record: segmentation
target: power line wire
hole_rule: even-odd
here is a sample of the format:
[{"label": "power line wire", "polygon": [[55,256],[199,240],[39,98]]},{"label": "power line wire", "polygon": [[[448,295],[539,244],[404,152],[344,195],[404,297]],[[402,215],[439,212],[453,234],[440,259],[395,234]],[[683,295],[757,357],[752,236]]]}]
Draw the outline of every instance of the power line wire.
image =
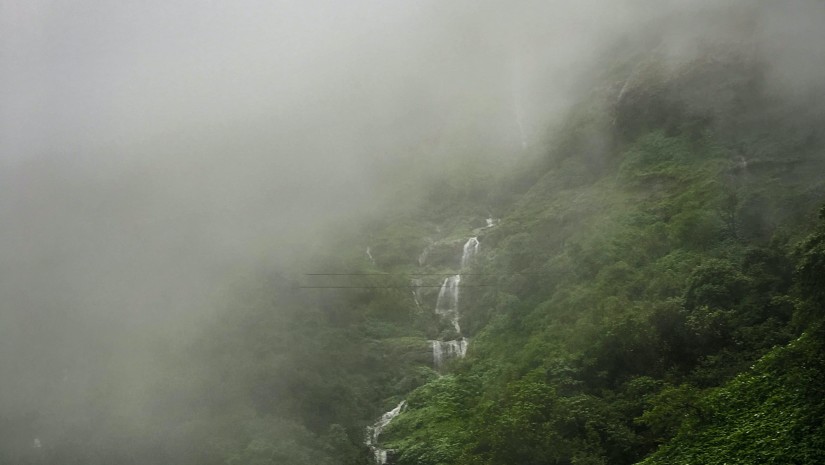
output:
[{"label": "power line wire", "polygon": [[[441,285],[422,285],[420,286],[297,286],[302,289],[406,289],[429,288],[441,288]],[[494,287],[497,287],[493,285],[459,285],[458,288]]]},{"label": "power line wire", "polygon": [[458,274],[462,275],[495,276],[495,274],[485,273],[305,273],[304,276],[453,276]]},{"label": "power line wire", "polygon": [[530,273],[517,272],[506,275],[494,273],[305,273],[304,276],[384,276],[388,277],[399,276],[453,276],[457,275],[466,276],[510,276],[514,275],[535,276],[549,275],[552,273]]}]

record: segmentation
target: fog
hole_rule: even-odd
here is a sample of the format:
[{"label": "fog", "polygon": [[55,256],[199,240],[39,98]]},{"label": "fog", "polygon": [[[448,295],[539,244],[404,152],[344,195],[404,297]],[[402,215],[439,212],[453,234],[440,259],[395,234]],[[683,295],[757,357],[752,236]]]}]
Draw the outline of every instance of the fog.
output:
[{"label": "fog", "polygon": [[336,235],[334,224],[382,211],[390,190],[400,182],[422,182],[452,156],[460,163],[492,163],[541,154],[552,128],[594,79],[591,74],[620,36],[630,34],[680,60],[695,52],[698,39],[742,37],[770,64],[770,80],[786,93],[823,83],[823,5],[814,1],[752,6],[753,2],[675,1],[402,1],[348,0],[197,2],[193,0],[121,2],[99,0],[0,2],[0,402],[0,410],[43,408],[42,399],[55,399],[60,381],[98,372],[98,379],[128,376],[133,383],[116,384],[122,398],[136,397],[154,362],[146,347],[189,332],[215,311],[223,289],[234,277],[258,266],[285,266]]},{"label": "fog", "polygon": [[101,1],[4,3],[2,18],[2,88],[3,264],[9,313],[27,322],[36,313],[63,312],[99,326],[154,326],[209,307],[209,292],[229,267],[281,259],[301,246],[324,240],[325,226],[343,217],[355,217],[380,206],[385,188],[398,180],[400,166],[426,171],[449,157],[511,157],[540,139],[549,120],[571,100],[568,91],[580,76],[569,68],[596,52],[612,27],[621,27],[623,9],[609,10],[579,4],[436,2],[245,2],[226,4],[179,1],[119,5]]}]

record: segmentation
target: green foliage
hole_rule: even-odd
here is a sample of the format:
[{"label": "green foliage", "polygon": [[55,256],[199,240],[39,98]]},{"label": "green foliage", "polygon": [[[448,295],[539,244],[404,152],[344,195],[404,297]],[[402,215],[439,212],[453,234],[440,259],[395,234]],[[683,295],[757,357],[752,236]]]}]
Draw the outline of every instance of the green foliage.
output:
[{"label": "green foliage", "polygon": [[323,465],[333,463],[330,456],[324,453],[320,442],[312,435],[298,425],[270,420],[259,421],[255,423],[265,423],[256,428],[255,435],[242,449],[231,452],[226,459],[226,465],[273,465],[286,463],[298,465]]},{"label": "green foliage", "polygon": [[687,421],[695,417],[701,417],[703,414],[697,406],[701,393],[697,388],[687,384],[676,386],[666,386],[654,395],[647,399],[644,413],[635,421],[649,428],[649,433],[657,444],[669,438],[674,437]]},{"label": "green foliage", "polygon": [[641,136],[623,155],[623,161],[619,170],[620,176],[635,185],[648,184],[656,182],[675,181],[683,180],[692,174],[687,168],[691,165],[694,158],[689,141],[682,138],[665,136],[664,132],[658,131]]},{"label": "green foliage", "polygon": [[[676,438],[642,463],[646,465],[681,463],[726,464],[778,463],[817,464],[825,460],[825,426],[822,421],[825,416],[825,364],[822,357],[824,340],[822,330],[803,336],[786,347],[777,348],[765,356],[753,367],[722,387],[707,394],[696,400],[689,400],[687,405],[696,405],[694,412],[686,411],[689,421],[683,422]],[[642,419],[651,420],[652,413]]]},{"label": "green foliage", "polygon": [[685,306],[691,310],[704,306],[717,309],[725,309],[730,308],[737,302],[741,301],[747,286],[746,278],[728,261],[716,259],[708,261],[694,270],[687,282],[687,290],[685,294]]},{"label": "green foliage", "polygon": [[544,383],[525,379],[511,383],[496,401],[487,401],[477,407],[480,411],[474,423],[471,451],[478,463],[495,464],[516,463],[537,464],[555,461],[569,454],[570,446],[562,436],[558,428],[561,424],[559,412],[561,407],[553,388]]},{"label": "green foliage", "polygon": [[468,381],[451,376],[443,376],[412,392],[407,399],[409,412],[396,419],[385,433],[387,446],[400,451],[397,460],[400,465],[413,464],[435,464],[454,463],[460,454],[462,444],[466,443],[468,432],[462,428],[468,410],[468,400],[473,397],[475,389]]}]

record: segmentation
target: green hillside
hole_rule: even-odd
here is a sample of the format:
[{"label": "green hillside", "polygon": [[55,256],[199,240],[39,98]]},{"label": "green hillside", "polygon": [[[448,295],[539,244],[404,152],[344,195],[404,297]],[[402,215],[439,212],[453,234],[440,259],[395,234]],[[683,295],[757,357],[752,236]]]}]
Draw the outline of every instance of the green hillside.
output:
[{"label": "green hillside", "polygon": [[[638,73],[617,102],[612,87],[599,88],[575,110],[544,159],[530,170],[544,172],[513,203],[501,209],[501,224],[480,234],[483,253],[461,284],[493,284],[493,288],[467,288],[461,302],[462,326],[472,331],[468,357],[454,364],[452,372],[415,390],[407,397],[408,409],[391,424],[384,437],[399,464],[578,464],[651,463],[820,463],[822,455],[822,359],[820,354],[821,278],[817,239],[800,242],[814,229],[817,209],[825,197],[822,112],[811,114],[810,102],[787,102],[769,94],[753,72],[759,65],[736,55],[712,53],[663,73],[650,63],[650,74]],[[456,217],[473,200],[455,193]],[[690,99],[704,94],[704,103]]]}]

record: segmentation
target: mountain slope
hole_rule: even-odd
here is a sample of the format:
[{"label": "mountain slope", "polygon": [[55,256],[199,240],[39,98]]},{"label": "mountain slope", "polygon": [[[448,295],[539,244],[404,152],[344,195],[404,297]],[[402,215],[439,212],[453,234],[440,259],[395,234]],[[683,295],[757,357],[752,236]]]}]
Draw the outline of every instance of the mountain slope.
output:
[{"label": "mountain slope", "polygon": [[[467,284],[496,282],[491,290],[468,289],[462,303],[463,326],[474,330],[468,358],[455,366],[455,373],[421,387],[408,397],[409,408],[387,429],[386,437],[400,464],[635,463],[676,437],[674,445],[662,448],[649,463],[671,463],[679,450],[713,450],[706,441],[719,431],[749,426],[734,415],[692,426],[697,414],[725,393],[742,396],[750,412],[762,399],[748,394],[747,381],[765,373],[766,367],[750,372],[750,366],[765,356],[758,366],[778,366],[770,360],[809,344],[809,356],[818,342],[796,342],[781,350],[810,325],[810,288],[801,291],[793,271],[797,264],[793,246],[813,227],[815,206],[823,201],[824,143],[819,126],[823,113],[806,111],[811,103],[779,99],[759,81],[758,64],[738,55],[709,51],[707,55],[664,72],[636,73],[635,83],[625,83],[617,103],[608,97],[610,86],[598,90],[579,109],[544,165],[546,171],[503,217],[500,225],[479,236],[484,254],[466,279]],[[769,386],[784,404],[818,408],[818,403],[804,404],[780,387],[790,373],[775,369]],[[814,364],[796,387],[814,390],[822,366]],[[777,448],[793,448],[800,435],[775,437]],[[818,427],[807,417],[786,423],[815,428],[803,440],[813,439]],[[719,445],[735,451],[736,438]],[[818,463],[811,452],[803,463]],[[799,341],[817,341],[814,334]]]},{"label": "mountain slope", "polygon": [[[821,382],[822,238],[815,212],[825,200],[825,93],[812,86],[789,94],[773,86],[760,59],[738,46],[714,46],[676,62],[655,50],[621,54],[600,67],[587,92],[535,158],[490,165],[455,162],[437,173],[426,187],[402,185],[374,217],[345,224],[310,257],[260,273],[228,292],[226,309],[184,354],[163,354],[170,364],[151,393],[155,424],[151,433],[113,430],[104,437],[75,438],[76,448],[33,450],[23,439],[5,448],[7,462],[86,463],[149,463],[368,464],[376,452],[365,444],[367,427],[406,400],[401,412],[376,438],[391,462],[404,465],[469,464],[612,464],[734,461],[744,442],[751,446],[743,457],[814,464],[821,458]],[[441,286],[461,272],[456,325],[436,311]],[[456,341],[463,335],[470,340],[466,356],[434,366],[434,342]],[[149,438],[91,454],[89,445],[138,435]],[[479,254],[462,267],[462,246],[477,236]],[[196,401],[177,402],[182,391]]]}]

